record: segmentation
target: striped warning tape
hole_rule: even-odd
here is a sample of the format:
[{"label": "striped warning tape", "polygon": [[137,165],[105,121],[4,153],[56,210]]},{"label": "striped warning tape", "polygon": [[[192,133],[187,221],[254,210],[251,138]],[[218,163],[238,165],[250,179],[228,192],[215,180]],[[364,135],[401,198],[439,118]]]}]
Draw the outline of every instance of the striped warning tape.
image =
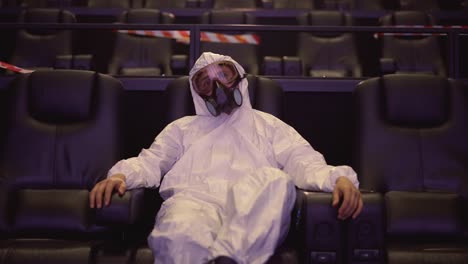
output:
[{"label": "striped warning tape", "polygon": [[4,62],[0,61],[0,68],[6,69],[14,72],[21,73],[30,73],[34,71],[35,70],[30,70],[21,68]]},{"label": "striped warning tape", "polygon": [[[211,42],[226,43],[251,44],[256,45],[260,45],[260,39],[258,35],[254,34],[238,34],[234,35],[217,33],[211,32],[201,32],[201,41]],[[116,32],[135,35],[157,37],[171,38],[175,39],[180,42],[189,43],[190,39],[190,31],[170,30],[119,30]]]}]

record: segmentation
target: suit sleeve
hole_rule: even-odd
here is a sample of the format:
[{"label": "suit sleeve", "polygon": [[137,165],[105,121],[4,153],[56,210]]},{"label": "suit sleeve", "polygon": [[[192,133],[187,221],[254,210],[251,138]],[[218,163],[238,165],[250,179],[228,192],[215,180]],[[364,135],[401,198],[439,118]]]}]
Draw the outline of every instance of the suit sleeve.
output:
[{"label": "suit sleeve", "polygon": [[332,166],[327,164],[322,154],[317,151],[293,128],[280,120],[278,120],[274,123],[272,141],[273,149],[276,160],[281,168],[292,177],[294,182],[297,187],[306,190],[332,192],[338,177],[343,176],[347,177],[358,189],[359,185],[355,171],[350,166]]},{"label": "suit sleeve", "polygon": [[162,176],[170,170],[175,162],[179,159],[182,152],[181,139],[181,133],[176,124],[172,123],[163,129],[159,135],[155,139],[149,148],[142,150],[138,156],[122,160],[116,163],[109,171],[107,175],[109,177],[120,172],[126,176],[127,189],[131,189],[144,187],[147,188],[155,188],[159,187]]}]

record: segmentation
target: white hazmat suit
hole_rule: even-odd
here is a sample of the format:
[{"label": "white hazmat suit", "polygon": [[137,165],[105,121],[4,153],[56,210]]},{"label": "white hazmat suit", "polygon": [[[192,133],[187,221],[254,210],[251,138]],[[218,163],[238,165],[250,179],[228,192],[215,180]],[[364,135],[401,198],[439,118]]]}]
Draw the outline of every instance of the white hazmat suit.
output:
[{"label": "white hazmat suit", "polygon": [[[109,171],[109,176],[119,173],[125,174],[127,189],[144,187],[155,188],[159,186],[161,195],[164,201],[157,215],[154,229],[147,239],[155,259],[154,263],[204,263],[218,256],[227,256],[240,263],[256,264],[266,262],[286,235],[289,227],[290,215],[295,199],[295,186],[305,189],[332,192],[337,177],[346,176],[358,187],[356,173],[348,166],[331,166],[326,164],[322,155],[316,151],[291,127],[272,115],[252,109],[249,98],[247,78],[238,83],[243,99],[243,104],[229,115],[223,113],[215,117],[208,112],[204,101],[194,90],[190,82],[196,115],[183,117],[167,125],[148,149],[142,150],[139,156],[120,161]],[[234,63],[241,76],[245,73],[243,68],[230,57],[206,52],[201,55],[190,72],[190,80],[196,72],[213,62],[230,61]]]}]

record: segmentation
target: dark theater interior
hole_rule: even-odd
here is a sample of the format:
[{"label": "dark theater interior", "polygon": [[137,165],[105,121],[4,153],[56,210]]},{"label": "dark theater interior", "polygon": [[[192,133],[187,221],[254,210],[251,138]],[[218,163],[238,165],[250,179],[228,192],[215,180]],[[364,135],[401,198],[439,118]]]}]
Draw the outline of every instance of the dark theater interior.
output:
[{"label": "dark theater interior", "polygon": [[356,219],[338,220],[331,193],[296,188],[296,199],[287,236],[266,264],[468,264],[468,0],[0,0],[0,252],[0,264],[155,263],[147,241],[162,201],[158,188],[139,188],[112,196],[110,205],[101,209],[90,208],[89,193],[95,184],[106,177],[110,168],[120,160],[136,156],[151,145],[158,134],[172,121],[195,113],[188,77],[189,71],[202,53],[208,51],[230,56],[246,70],[251,107],[276,116],[291,126],[333,165],[349,165],[356,171],[365,208]]}]

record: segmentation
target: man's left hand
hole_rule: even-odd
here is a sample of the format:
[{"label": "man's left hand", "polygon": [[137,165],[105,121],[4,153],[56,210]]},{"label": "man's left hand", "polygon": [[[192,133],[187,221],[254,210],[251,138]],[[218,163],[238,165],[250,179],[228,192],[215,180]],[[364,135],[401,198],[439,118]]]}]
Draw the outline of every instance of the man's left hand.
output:
[{"label": "man's left hand", "polygon": [[342,203],[338,210],[338,219],[344,220],[351,216],[354,219],[360,214],[363,208],[363,204],[362,197],[360,192],[348,178],[342,176],[337,179],[335,187],[332,194],[333,198],[332,203],[333,207],[337,207],[342,198]]}]

